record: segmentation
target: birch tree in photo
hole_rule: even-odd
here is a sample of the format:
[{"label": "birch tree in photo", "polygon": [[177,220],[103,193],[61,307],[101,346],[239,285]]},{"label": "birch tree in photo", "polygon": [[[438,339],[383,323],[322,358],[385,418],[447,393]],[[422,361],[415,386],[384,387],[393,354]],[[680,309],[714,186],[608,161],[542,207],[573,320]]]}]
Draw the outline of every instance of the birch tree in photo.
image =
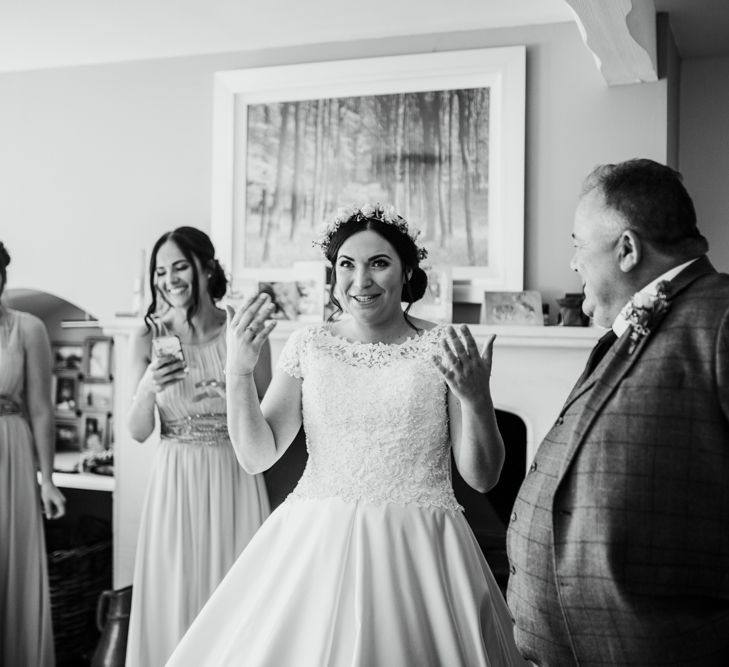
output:
[{"label": "birch tree in photo", "polygon": [[458,99],[458,117],[459,125],[458,132],[462,166],[463,170],[463,192],[464,222],[466,237],[466,246],[469,265],[475,265],[475,257],[473,243],[473,235],[471,207],[472,177],[473,179],[472,159],[470,151],[470,140],[471,126],[470,91],[461,89],[456,91]]},{"label": "birch tree in photo", "polygon": [[317,228],[322,221],[319,216],[320,196],[319,184],[323,160],[322,152],[323,134],[323,123],[322,108],[325,101],[317,99],[314,103],[314,135],[313,140],[314,162],[311,174],[311,188],[312,192],[311,211],[311,228]]},{"label": "birch tree in photo", "polygon": [[444,185],[443,164],[444,160],[443,137],[443,108],[445,97],[442,92],[438,91],[435,95],[434,107],[435,117],[435,163],[434,167],[437,190],[437,210],[436,212],[440,237],[440,246],[444,247],[448,244],[449,236],[446,217],[447,218]]},{"label": "birch tree in photo", "polygon": [[291,199],[290,207],[291,211],[291,219],[289,231],[289,239],[293,240],[301,205],[301,197],[303,193],[303,176],[302,172],[303,168],[305,146],[304,139],[305,123],[303,117],[302,103],[297,101],[293,103],[294,107],[294,111],[293,115],[294,119],[293,165]]},{"label": "birch tree in photo", "polygon": [[448,229],[449,237],[453,236],[454,214],[454,158],[456,148],[455,143],[454,124],[455,114],[454,110],[455,106],[455,95],[453,89],[448,92],[448,127],[447,131],[448,143],[448,192],[447,196],[448,206]]},{"label": "birch tree in photo", "polygon": [[435,219],[437,211],[437,189],[435,164],[436,146],[437,107],[439,100],[437,93],[422,93],[417,95],[421,118],[422,140],[423,145],[421,154],[422,168],[424,231],[424,241],[435,237]]},{"label": "birch tree in photo", "polygon": [[269,258],[270,248],[269,246],[272,228],[279,228],[281,219],[282,194],[285,170],[285,161],[286,147],[288,135],[288,120],[290,108],[290,103],[285,102],[281,104],[281,112],[278,145],[275,186],[271,208],[267,223],[264,232],[264,236],[262,254],[262,259],[265,263]]},{"label": "birch tree in photo", "polygon": [[395,124],[393,142],[393,152],[394,172],[392,202],[397,210],[402,210],[402,193],[401,189],[402,181],[403,132],[404,120],[404,94],[397,94],[395,102]]}]

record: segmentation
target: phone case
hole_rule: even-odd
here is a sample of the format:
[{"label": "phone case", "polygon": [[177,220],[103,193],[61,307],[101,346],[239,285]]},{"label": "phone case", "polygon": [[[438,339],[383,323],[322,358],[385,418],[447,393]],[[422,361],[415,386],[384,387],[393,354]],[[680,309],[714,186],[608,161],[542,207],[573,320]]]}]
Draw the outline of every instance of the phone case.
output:
[{"label": "phone case", "polygon": [[154,338],[152,343],[154,353],[157,358],[170,357],[185,362],[184,355],[180,339],[174,335],[173,335]]}]

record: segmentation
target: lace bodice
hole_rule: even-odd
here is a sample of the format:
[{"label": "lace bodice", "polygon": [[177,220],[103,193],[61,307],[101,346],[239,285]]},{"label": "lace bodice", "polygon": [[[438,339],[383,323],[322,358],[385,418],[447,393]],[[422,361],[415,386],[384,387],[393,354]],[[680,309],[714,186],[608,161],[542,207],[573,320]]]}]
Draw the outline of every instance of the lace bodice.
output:
[{"label": "lace bodice", "polygon": [[278,368],[302,380],[302,406],[309,458],[303,475],[292,496],[306,498],[340,497],[345,500],[373,503],[389,502],[461,510],[452,491],[446,393],[446,385],[431,360],[445,329],[437,327],[398,345],[356,343],[334,336],[325,325],[297,330],[288,340],[278,361]]}]

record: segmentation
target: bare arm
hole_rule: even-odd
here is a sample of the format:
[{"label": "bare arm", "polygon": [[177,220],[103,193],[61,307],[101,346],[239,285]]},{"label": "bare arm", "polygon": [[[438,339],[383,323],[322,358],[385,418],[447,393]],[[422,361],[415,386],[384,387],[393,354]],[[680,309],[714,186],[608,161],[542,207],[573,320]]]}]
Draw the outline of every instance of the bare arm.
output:
[{"label": "bare arm", "polygon": [[251,375],[237,375],[228,373],[226,383],[227,411],[228,428],[231,440],[239,462],[248,473],[255,474],[267,470],[279,459],[290,445],[301,426],[301,380],[292,377],[278,370],[274,376],[262,403],[259,403],[255,385]]},{"label": "bare arm", "polygon": [[263,398],[272,380],[271,351],[269,339],[265,339],[260,351],[259,357],[254,370],[254,379],[259,401]]},{"label": "bare arm", "polygon": [[271,311],[271,305],[267,297],[263,296],[249,301],[236,312],[228,306],[226,388],[228,430],[238,460],[243,468],[251,474],[262,472],[274,464],[286,450],[293,440],[301,425],[301,381],[280,371],[275,374],[261,404],[254,381],[254,368],[260,364],[260,351],[269,345],[268,337],[276,322],[266,323],[266,318]]},{"label": "bare arm", "polygon": [[448,343],[444,341],[442,357],[436,363],[448,385],[448,406],[451,441],[457,468],[464,480],[474,489],[484,493],[494,486],[498,481],[504,461],[504,444],[497,425],[489,384],[494,336],[490,336],[481,354],[466,326],[461,328],[461,339],[449,326]]},{"label": "bare arm", "polygon": [[51,364],[51,351],[48,336],[44,325],[39,319],[25,317],[23,321],[25,346],[25,388],[28,414],[41,474],[41,496],[45,515],[49,518],[61,518],[65,513],[65,499],[52,480],[53,461],[55,446],[53,434],[53,416],[50,392]]}]

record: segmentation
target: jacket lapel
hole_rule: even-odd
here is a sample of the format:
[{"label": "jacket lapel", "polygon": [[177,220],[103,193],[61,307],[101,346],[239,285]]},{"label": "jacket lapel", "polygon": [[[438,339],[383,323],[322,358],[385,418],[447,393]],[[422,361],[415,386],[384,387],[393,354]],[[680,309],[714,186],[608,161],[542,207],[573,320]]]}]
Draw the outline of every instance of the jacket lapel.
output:
[{"label": "jacket lapel", "polygon": [[[584,440],[584,436],[602,410],[605,403],[638,359],[648,342],[670,312],[670,308],[645,337],[639,341],[632,353],[628,353],[630,341],[630,328],[625,332],[613,345],[590,376],[582,385],[578,383],[569,395],[561,411],[560,417],[574,401],[586,392],[591,392],[587,399],[573,430],[560,477],[565,473],[572,459]],[[701,276],[716,272],[707,257],[703,256],[687,267],[671,281],[671,300]]]}]

